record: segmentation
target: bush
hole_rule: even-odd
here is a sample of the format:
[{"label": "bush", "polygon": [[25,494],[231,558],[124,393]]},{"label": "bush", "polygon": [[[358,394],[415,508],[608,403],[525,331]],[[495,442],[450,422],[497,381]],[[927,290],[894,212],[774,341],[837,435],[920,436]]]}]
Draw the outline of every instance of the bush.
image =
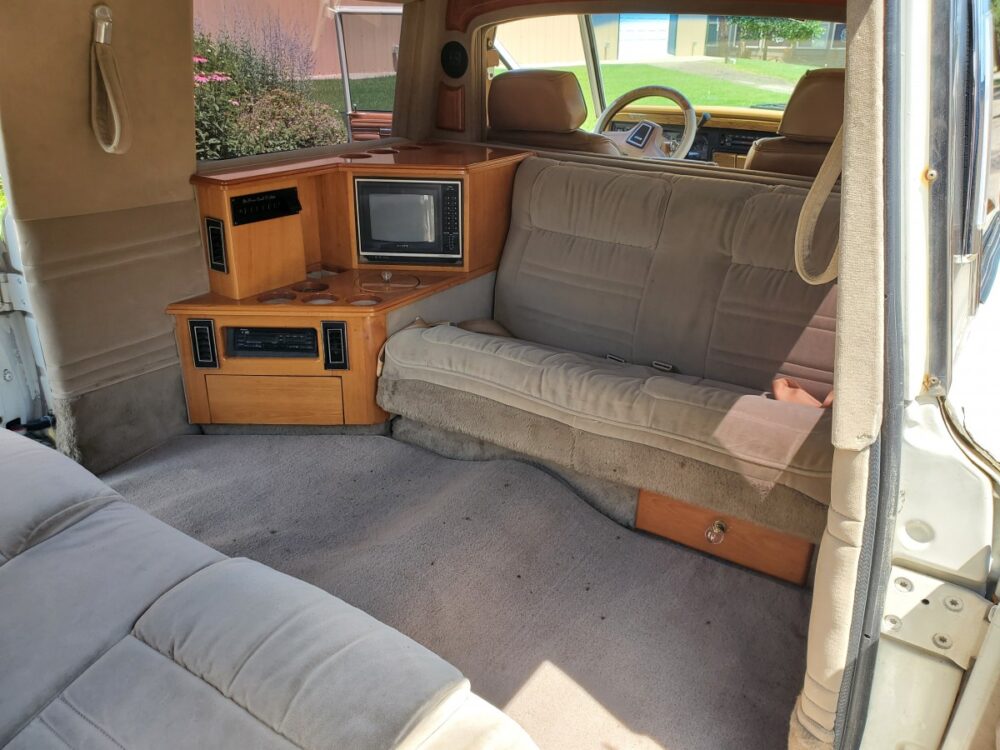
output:
[{"label": "bush", "polygon": [[325,104],[309,99],[299,92],[276,88],[257,99],[250,107],[243,108],[236,117],[233,138],[235,150],[244,154],[266,153],[346,142],[346,129],[342,120],[332,108]]},{"label": "bush", "polygon": [[194,85],[196,152],[199,159],[219,159],[346,142],[346,129],[339,113],[328,105],[310,98],[313,61],[309,46],[293,35],[286,34],[276,22],[260,26],[236,28],[211,34],[196,31],[194,42]]}]

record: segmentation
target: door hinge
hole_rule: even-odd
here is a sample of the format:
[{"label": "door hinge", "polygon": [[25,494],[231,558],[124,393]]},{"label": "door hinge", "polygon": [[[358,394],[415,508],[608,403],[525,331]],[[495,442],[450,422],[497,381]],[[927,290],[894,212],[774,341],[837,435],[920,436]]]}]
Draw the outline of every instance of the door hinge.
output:
[{"label": "door hinge", "polygon": [[0,272],[0,313],[4,313],[16,311],[29,312],[29,307],[26,281],[23,275],[4,272]]},{"label": "door hinge", "polygon": [[897,566],[892,566],[881,628],[882,637],[892,638],[951,661],[967,671],[979,651],[993,615],[994,605],[971,590],[952,584]]}]

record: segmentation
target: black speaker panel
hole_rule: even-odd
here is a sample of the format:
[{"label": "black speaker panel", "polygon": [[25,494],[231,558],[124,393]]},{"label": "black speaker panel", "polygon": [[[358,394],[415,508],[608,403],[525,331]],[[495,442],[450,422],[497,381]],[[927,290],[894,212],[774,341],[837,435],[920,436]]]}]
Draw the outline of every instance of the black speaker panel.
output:
[{"label": "black speaker panel", "polygon": [[449,41],[443,47],[441,53],[441,65],[446,75],[454,79],[460,78],[467,72],[469,60],[468,53],[464,46],[459,41]]}]

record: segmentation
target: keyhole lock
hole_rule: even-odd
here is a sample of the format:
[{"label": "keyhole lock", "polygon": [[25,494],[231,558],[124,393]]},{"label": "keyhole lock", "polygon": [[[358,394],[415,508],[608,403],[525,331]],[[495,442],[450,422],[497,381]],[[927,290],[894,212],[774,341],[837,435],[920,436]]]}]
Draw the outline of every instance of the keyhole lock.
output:
[{"label": "keyhole lock", "polygon": [[705,531],[705,536],[708,542],[713,545],[720,544],[724,541],[728,528],[725,522],[721,520],[717,520]]}]

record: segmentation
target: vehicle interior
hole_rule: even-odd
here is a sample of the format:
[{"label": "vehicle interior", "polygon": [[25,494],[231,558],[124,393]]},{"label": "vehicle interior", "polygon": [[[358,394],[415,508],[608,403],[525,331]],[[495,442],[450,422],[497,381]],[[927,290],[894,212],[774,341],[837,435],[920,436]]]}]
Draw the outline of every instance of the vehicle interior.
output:
[{"label": "vehicle interior", "polygon": [[[312,103],[287,119],[271,105],[298,93],[238,96],[223,37],[208,37],[217,3],[180,0],[56,4],[13,0],[0,13],[0,170],[8,204],[0,255],[0,309],[15,316],[13,386],[24,374],[32,420],[4,419],[0,448],[0,748],[660,748],[859,748],[867,714],[880,722],[865,747],[938,748],[971,662],[939,639],[922,651],[908,645],[920,607],[962,588],[965,616],[984,619],[993,580],[992,484],[964,457],[953,457],[968,494],[990,512],[958,535],[972,552],[919,563],[896,593],[912,616],[883,621],[874,586],[910,553],[889,553],[898,450],[885,448],[904,402],[896,377],[885,171],[894,164],[886,136],[886,5],[872,0],[414,0],[400,4],[320,4],[319,19],[342,53],[314,53],[315,90],[335,91],[346,119],[332,126]],[[916,722],[901,688],[880,693],[872,643],[904,650],[944,698]],[[241,152],[228,145],[273,131],[279,121],[306,140]],[[377,87],[366,66],[392,75],[391,112],[359,102]],[[386,26],[395,31],[381,68],[362,57]],[[212,130],[229,112],[251,135]],[[341,143],[310,141],[323,129],[347,134]],[[352,13],[375,18],[352,38]],[[918,512],[922,488],[909,488],[907,509]],[[920,560],[939,548],[925,538]]]}]

